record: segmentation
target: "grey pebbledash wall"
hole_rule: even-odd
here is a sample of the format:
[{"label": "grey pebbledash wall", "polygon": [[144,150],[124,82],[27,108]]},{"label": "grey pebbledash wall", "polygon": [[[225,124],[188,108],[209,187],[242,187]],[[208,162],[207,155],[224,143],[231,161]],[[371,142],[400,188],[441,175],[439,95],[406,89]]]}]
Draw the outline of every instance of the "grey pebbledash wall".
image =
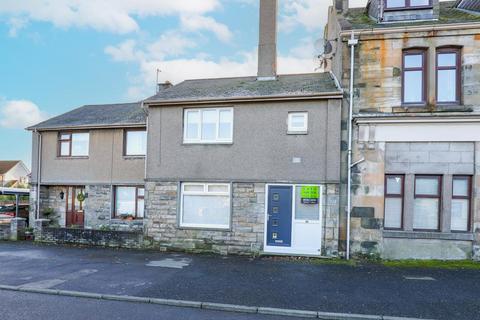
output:
[{"label": "grey pebbledash wall", "polygon": [[[247,255],[258,254],[263,250],[264,236],[265,206],[265,183],[232,183],[232,205],[231,230],[207,230],[182,228],[178,226],[179,194],[179,182],[147,182],[145,198],[147,217],[145,233],[156,245],[166,250],[176,250],[198,252],[213,252],[223,254],[243,254]],[[324,222],[322,254],[326,256],[338,256],[338,214],[339,192],[338,185],[332,184],[325,187],[325,209],[322,215]]]}]

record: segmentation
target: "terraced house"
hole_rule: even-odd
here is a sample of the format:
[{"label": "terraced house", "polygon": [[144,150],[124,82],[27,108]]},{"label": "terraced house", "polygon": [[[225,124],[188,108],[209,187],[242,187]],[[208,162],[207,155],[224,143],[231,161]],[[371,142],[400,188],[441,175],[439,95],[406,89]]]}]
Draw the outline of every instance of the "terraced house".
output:
[{"label": "terraced house", "polygon": [[[330,11],[326,35],[330,49],[325,57],[330,69],[340,78],[344,87],[348,88],[353,75],[351,98],[343,100],[343,133],[342,179],[346,182],[350,163],[352,176],[351,197],[352,208],[350,221],[347,214],[342,217],[341,240],[350,239],[352,254],[375,254],[385,258],[417,258],[462,259],[480,256],[480,173],[480,26],[479,1],[397,0],[370,0],[365,8],[349,8],[348,1],[336,1]],[[350,102],[353,106],[352,161],[348,161],[348,127]],[[342,205],[347,205],[348,195],[346,183],[342,193]]]},{"label": "terraced house", "polygon": [[[277,0],[261,0],[260,5],[260,30],[258,76],[220,79],[187,80],[175,86],[163,85],[156,95],[136,104],[85,106],[30,128],[33,132],[33,176],[32,203],[37,218],[47,217],[51,207],[60,214],[59,227],[80,226],[91,229],[118,228],[129,230],[141,227],[150,247],[248,254],[264,252],[289,254],[338,255],[339,184],[340,180],[340,120],[343,92],[332,73],[277,75]],[[74,236],[72,231],[66,238]]]}]

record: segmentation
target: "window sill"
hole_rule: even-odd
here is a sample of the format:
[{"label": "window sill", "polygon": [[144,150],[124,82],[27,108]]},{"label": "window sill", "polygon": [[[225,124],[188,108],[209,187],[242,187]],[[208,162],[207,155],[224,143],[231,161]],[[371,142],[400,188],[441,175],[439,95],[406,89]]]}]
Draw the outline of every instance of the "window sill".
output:
[{"label": "window sill", "polygon": [[65,157],[61,157],[57,156],[56,159],[59,160],[88,160],[89,158],[89,156],[77,156]]},{"label": "window sill", "polygon": [[420,239],[430,239],[447,240],[474,241],[474,233],[462,233],[454,232],[456,233],[432,232],[408,231],[403,231],[383,230],[383,238],[397,238]]},{"label": "window sill", "polygon": [[177,229],[182,230],[188,230],[207,231],[213,231],[224,232],[228,232],[232,231],[231,227],[225,227],[227,228],[221,227],[217,227],[219,228],[214,227],[210,227],[194,226],[178,226]]},{"label": "window sill", "polygon": [[185,141],[181,144],[186,145],[233,145],[233,142],[191,142]]},{"label": "window sill", "polygon": [[308,135],[308,131],[287,131],[287,135]]},{"label": "window sill", "polygon": [[123,158],[125,160],[141,160],[139,159],[143,160],[147,157],[143,155],[124,155]]}]

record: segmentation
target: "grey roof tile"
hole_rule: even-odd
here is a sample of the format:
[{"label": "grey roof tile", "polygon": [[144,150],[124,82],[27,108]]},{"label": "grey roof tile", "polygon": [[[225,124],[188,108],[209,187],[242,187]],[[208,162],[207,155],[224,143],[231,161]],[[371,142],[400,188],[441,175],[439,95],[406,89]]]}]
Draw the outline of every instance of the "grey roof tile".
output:
[{"label": "grey roof tile", "polygon": [[141,102],[136,102],[134,103],[111,104],[97,105],[86,105],[52,118],[28,128],[29,130],[40,129],[70,128],[81,127],[109,126],[126,125],[142,125],[146,124],[146,115],[141,105]]},{"label": "grey roof tile", "polygon": [[342,92],[337,87],[330,73],[313,73],[309,74],[281,75],[276,80],[268,81],[257,81],[257,77],[241,77],[229,78],[207,79],[187,80],[167,89],[161,91],[154,96],[149,98],[144,102],[168,102],[195,101],[222,100],[249,98],[290,97],[310,95],[318,95],[324,93]]}]

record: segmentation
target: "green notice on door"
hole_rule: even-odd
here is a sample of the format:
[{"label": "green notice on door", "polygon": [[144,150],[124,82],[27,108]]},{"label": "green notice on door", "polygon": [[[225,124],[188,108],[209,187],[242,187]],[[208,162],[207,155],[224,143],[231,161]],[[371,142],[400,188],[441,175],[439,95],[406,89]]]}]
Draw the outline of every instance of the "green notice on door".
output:
[{"label": "green notice on door", "polygon": [[301,202],[305,204],[314,204],[318,203],[319,195],[319,186],[302,186],[301,189]]}]

